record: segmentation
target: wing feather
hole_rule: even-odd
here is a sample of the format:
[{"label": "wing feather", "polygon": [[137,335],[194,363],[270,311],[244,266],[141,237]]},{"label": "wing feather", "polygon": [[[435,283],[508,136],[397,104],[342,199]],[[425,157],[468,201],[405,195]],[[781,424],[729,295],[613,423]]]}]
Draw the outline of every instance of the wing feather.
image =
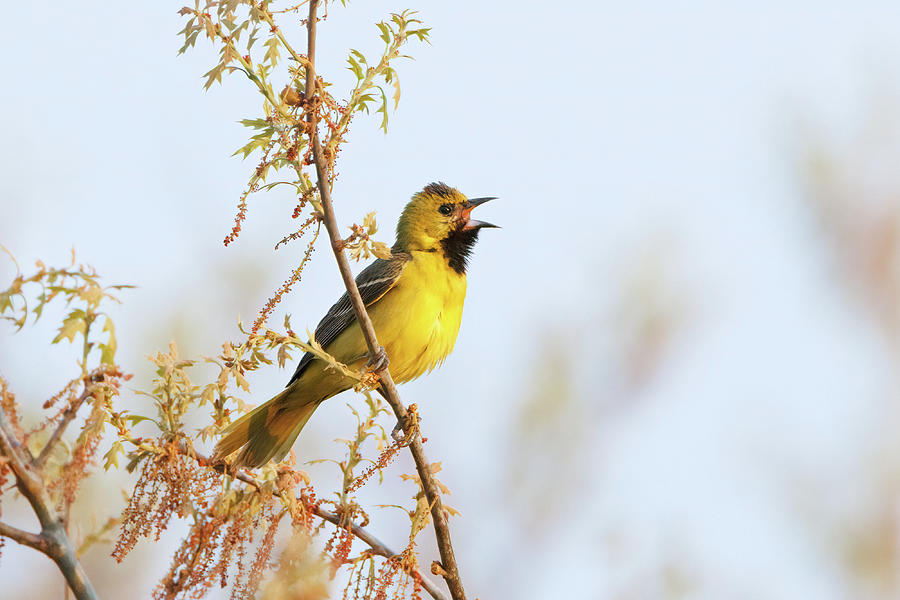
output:
[{"label": "wing feather", "polygon": [[[363,302],[367,307],[376,302],[395,285],[406,264],[412,258],[406,253],[394,253],[390,260],[378,259],[368,266],[357,276],[356,281]],[[325,349],[345,330],[357,319],[349,296],[346,291],[320,321],[314,333],[315,340]],[[315,357],[307,352],[301,359],[294,374],[287,385],[289,386],[299,378]]]}]

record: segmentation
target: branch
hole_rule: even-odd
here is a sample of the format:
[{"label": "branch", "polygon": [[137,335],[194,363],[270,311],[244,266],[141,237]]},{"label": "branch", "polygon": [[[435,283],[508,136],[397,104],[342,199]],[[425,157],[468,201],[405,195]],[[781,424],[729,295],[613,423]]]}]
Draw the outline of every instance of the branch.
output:
[{"label": "branch", "polygon": [[93,385],[86,385],[85,389],[76,401],[66,408],[59,423],[49,439],[40,453],[33,461],[34,466],[39,468],[43,466],[50,454],[52,450],[61,438],[66,428],[75,417],[83,402],[93,394]]},{"label": "branch", "polygon": [[[426,496],[431,508],[437,542],[442,562],[440,566],[453,600],[465,600],[465,592],[460,578],[451,540],[447,517],[441,501],[441,497],[422,446],[421,439],[407,430],[407,411],[399,396],[398,392],[387,367],[383,367],[375,373],[380,377],[384,395],[407,434],[412,440],[409,446]],[[330,193],[326,162],[319,139],[315,111],[309,111],[308,116],[316,171],[325,224],[344,284],[366,341],[370,356],[374,362],[380,349],[373,326],[360,295],[343,249]],[[316,15],[318,0],[310,0],[308,26],[308,57],[306,89],[307,99],[311,99],[310,93],[315,89],[314,70],[315,61]]]},{"label": "branch", "polygon": [[7,457],[16,479],[17,488],[32,506],[42,526],[54,520],[50,507],[51,503],[48,495],[42,483],[28,463],[25,457],[23,448],[11,429],[4,410],[0,407],[0,454]]},{"label": "branch", "polygon": [[45,539],[39,535],[28,532],[2,522],[0,522],[0,537],[5,537],[11,539],[16,542],[23,545],[28,546],[45,554],[48,554],[48,545]]},{"label": "branch", "polygon": [[0,454],[7,457],[16,479],[17,488],[28,501],[37,516],[41,526],[41,533],[37,535],[22,531],[1,523],[0,534],[40,551],[53,560],[66,579],[68,585],[78,600],[97,600],[97,596],[82,566],[76,556],[75,550],[60,520],[51,507],[52,503],[41,478],[29,462],[25,450],[15,436],[8,422],[4,410],[0,406]]}]

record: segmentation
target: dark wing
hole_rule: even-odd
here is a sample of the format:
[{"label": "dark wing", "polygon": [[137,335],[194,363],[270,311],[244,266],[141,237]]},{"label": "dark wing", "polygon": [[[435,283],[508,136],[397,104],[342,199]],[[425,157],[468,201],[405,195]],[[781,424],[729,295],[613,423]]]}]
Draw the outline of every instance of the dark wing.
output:
[{"label": "dark wing", "polygon": [[[411,257],[406,253],[395,253],[390,260],[377,259],[357,276],[356,281],[363,302],[367,307],[378,300],[395,285],[404,267]],[[349,296],[346,291],[329,310],[317,326],[314,337],[323,348],[327,348],[356,318]],[[301,359],[294,374],[288,383],[288,386],[298,379],[314,358],[312,354],[306,353]]]}]

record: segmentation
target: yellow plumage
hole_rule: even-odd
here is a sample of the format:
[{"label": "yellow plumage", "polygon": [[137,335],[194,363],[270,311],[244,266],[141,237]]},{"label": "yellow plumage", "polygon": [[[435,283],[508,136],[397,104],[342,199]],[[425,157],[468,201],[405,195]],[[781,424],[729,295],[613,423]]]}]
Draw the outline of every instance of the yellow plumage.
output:
[{"label": "yellow plumage", "polygon": [[[368,312],[380,344],[384,347],[390,360],[389,372],[396,383],[404,383],[416,378],[438,366],[452,350],[459,332],[466,289],[466,276],[447,268],[445,259],[437,253],[413,252],[413,257],[405,267],[396,284],[381,299],[370,306]],[[330,354],[356,368],[362,368],[368,359],[367,347],[358,323],[354,321],[327,349]]]},{"label": "yellow plumage", "polygon": [[[410,381],[440,365],[454,347],[461,321],[466,288],[465,270],[467,258],[481,228],[494,226],[469,218],[472,208],[491,198],[468,199],[456,190],[443,184],[431,184],[413,198],[404,210],[397,227],[397,240],[389,260],[378,259],[357,277],[357,283],[380,344],[384,347],[390,360],[389,371],[397,384]],[[285,390],[231,425],[216,447],[214,458],[222,459],[242,448],[233,465],[252,467],[283,458],[320,402],[351,387],[354,381],[325,368],[324,362],[306,354]],[[357,369],[363,369],[368,359],[366,342],[345,294],[331,309],[316,329],[315,337],[332,357]]]}]

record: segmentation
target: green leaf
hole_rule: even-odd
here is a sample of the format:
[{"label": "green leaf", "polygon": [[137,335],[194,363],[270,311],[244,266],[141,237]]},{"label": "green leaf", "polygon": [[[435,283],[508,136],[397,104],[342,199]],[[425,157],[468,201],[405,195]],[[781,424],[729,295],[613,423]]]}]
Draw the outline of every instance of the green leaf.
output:
[{"label": "green leaf", "polygon": [[222,74],[225,68],[225,63],[220,63],[203,75],[207,79],[203,87],[208,90],[212,85],[213,83],[217,82],[221,83]]},{"label": "green leaf", "polygon": [[416,36],[419,40],[430,44],[429,35],[431,28],[422,28],[420,29],[407,31],[409,36]]},{"label": "green leaf", "polygon": [[279,185],[287,185],[292,186],[296,188],[298,194],[302,193],[299,184],[294,182],[282,181],[278,181],[276,182],[268,183],[259,188],[261,192],[262,191],[267,191]]},{"label": "green leaf", "polygon": [[348,62],[350,65],[349,69],[353,72],[357,79],[358,80],[362,80],[364,77],[362,69],[358,62],[354,58],[352,54],[348,58]]},{"label": "green leaf", "polygon": [[280,58],[280,54],[279,49],[280,43],[277,37],[272,37],[265,41],[264,45],[267,49],[263,61],[268,63],[272,66],[276,66]]},{"label": "green leaf", "polygon": [[352,49],[351,50],[351,55],[355,56],[361,64],[368,66],[367,60],[366,60],[364,55],[360,52],[358,50]]},{"label": "green leaf", "polygon": [[13,308],[12,302],[11,300],[11,296],[9,292],[0,292],[0,314],[6,311],[8,307],[11,311]]},{"label": "green leaf", "polygon": [[[38,303],[36,307],[31,311],[34,316],[34,322],[38,321],[42,314],[44,306],[46,305],[49,300],[46,295],[46,292],[42,292],[40,296],[39,295],[37,299]],[[4,312],[1,305],[0,307],[0,313]],[[0,304],[2,304],[2,297],[0,297]]]},{"label": "green leaf", "polygon": [[237,385],[246,392],[250,391],[249,387],[249,383],[247,381],[241,373],[237,371],[233,371],[234,378]]},{"label": "green leaf", "polygon": [[[294,164],[283,156],[276,156],[272,161],[270,165],[275,171],[277,171],[285,167],[288,167]],[[264,176],[260,177],[265,180]]]},{"label": "green leaf", "polygon": [[[154,419],[150,417],[139,415],[128,415],[124,418],[128,421],[130,421],[132,426],[140,422],[144,421],[148,421],[152,422],[161,428],[158,422]],[[147,394],[143,394],[152,397],[154,396]]]},{"label": "green leaf", "polygon": [[307,464],[317,464],[332,463],[336,465],[340,466],[340,462],[336,460],[332,459],[316,459],[307,461],[306,460]]},{"label": "green leaf", "polygon": [[280,368],[284,368],[287,361],[291,360],[291,356],[286,346],[283,345],[279,347],[277,354],[277,361]]},{"label": "green leaf", "polygon": [[188,29],[186,25],[186,29],[179,33],[185,33],[185,41],[182,47],[178,50],[178,55],[185,53],[187,49],[194,46],[197,38],[201,30],[198,28],[194,29],[189,33],[187,33]]},{"label": "green leaf", "polygon": [[374,95],[367,93],[362,95],[358,98],[357,103],[355,110],[361,113],[364,109],[367,114],[371,113],[370,112],[368,102],[374,102],[375,100]]},{"label": "green leaf", "polygon": [[106,344],[98,344],[101,351],[101,363],[111,366],[115,364],[115,355],[117,348],[117,341],[115,335],[115,328],[112,320],[107,316],[103,329],[104,332],[108,332],[109,336]]},{"label": "green leaf", "polygon": [[390,248],[383,242],[373,241],[372,246],[372,251],[374,255],[378,258],[388,260],[392,258],[392,253]]},{"label": "green leaf", "polygon": [[248,143],[234,152],[233,156],[240,154],[243,154],[242,158],[245,158],[255,150],[259,148],[263,148],[269,144],[274,133],[274,129],[270,127],[253,136]]},{"label": "green leaf", "polygon": [[64,339],[68,339],[70,343],[74,341],[75,336],[80,333],[84,335],[86,331],[86,324],[84,311],[80,309],[76,309],[71,312],[63,321],[58,333],[51,343],[55,344]]},{"label": "green leaf", "polygon": [[265,119],[243,119],[239,121],[242,125],[256,129],[262,129],[271,128],[271,125],[269,121]]},{"label": "green leaf", "polygon": [[118,459],[118,455],[125,453],[124,447],[121,441],[115,441],[112,445],[109,451],[103,456],[106,460],[104,464],[104,469],[108,470],[112,467],[119,468]]},{"label": "green leaf", "polygon": [[212,405],[215,397],[215,393],[218,389],[217,384],[209,384],[204,387],[203,391],[201,394],[200,405],[208,403]]},{"label": "green leaf", "polygon": [[390,81],[394,89],[394,94],[393,92],[392,98],[394,102],[394,110],[396,111],[398,107],[401,94],[399,79],[395,72],[393,77]]},{"label": "green leaf", "polygon": [[91,309],[95,309],[103,298],[104,296],[102,288],[94,281],[90,281],[86,286],[79,291],[79,296],[86,301]]},{"label": "green leaf", "polygon": [[382,113],[383,117],[381,122],[380,127],[387,134],[388,119],[387,104],[387,99],[383,89],[379,87],[378,89],[381,93],[382,99],[382,103],[380,107],[377,112]]},{"label": "green leaf", "polygon": [[391,38],[391,30],[384,22],[380,22],[375,25],[381,30],[381,34],[380,38],[387,44],[390,44]]}]

